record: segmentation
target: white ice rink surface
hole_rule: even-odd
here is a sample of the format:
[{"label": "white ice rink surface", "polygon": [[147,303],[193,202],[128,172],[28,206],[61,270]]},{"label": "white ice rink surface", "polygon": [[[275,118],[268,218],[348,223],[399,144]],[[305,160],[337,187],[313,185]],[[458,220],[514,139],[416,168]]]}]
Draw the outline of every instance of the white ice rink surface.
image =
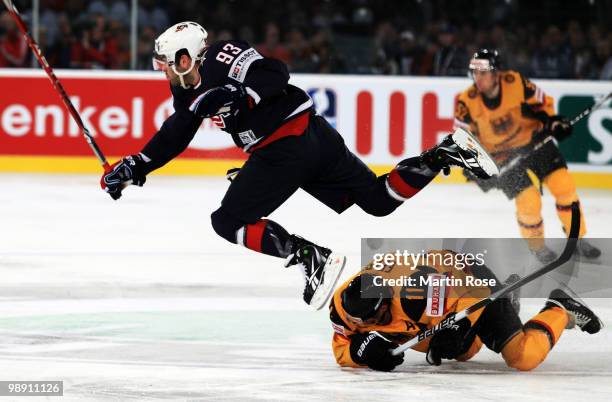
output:
[{"label": "white ice rink surface", "polygon": [[[55,400],[111,399],[116,400],[150,400],[161,399],[227,401],[256,400],[316,400],[353,401],[358,400],[423,401],[506,400],[529,401],[609,400],[612,393],[612,331],[608,328],[593,336],[567,330],[540,368],[525,374],[506,368],[500,356],[484,350],[471,362],[428,366],[421,353],[409,352],[403,365],[392,373],[378,373],[367,370],[341,369],[335,364],[330,347],[331,329],[326,313],[310,311],[301,300],[301,275],[295,270],[282,268],[281,261],[242,249],[214,235],[208,216],[218,206],[228,182],[222,179],[151,177],[143,189],[129,188],[117,203],[100,191],[95,176],[0,175],[0,380],[64,380],[64,397]],[[339,216],[301,191],[271,216],[289,230],[349,256],[345,276],[359,270],[360,237],[518,237],[513,205],[500,194],[483,195],[473,186],[432,185],[385,219],[368,216],[355,206]],[[591,237],[612,237],[612,191],[582,191],[581,196]],[[561,236],[552,198],[543,200],[547,236]],[[612,324],[612,299],[589,300],[606,325]],[[543,301],[531,300],[524,305],[521,315],[524,320],[539,309]]]}]

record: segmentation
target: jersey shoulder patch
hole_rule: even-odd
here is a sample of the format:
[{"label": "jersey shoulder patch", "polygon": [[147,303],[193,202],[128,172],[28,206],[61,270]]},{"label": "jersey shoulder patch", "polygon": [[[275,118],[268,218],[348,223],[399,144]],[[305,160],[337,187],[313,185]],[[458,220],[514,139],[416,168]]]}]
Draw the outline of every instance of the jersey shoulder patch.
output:
[{"label": "jersey shoulder patch", "polygon": [[516,78],[514,74],[509,72],[507,73],[505,73],[503,78],[505,82],[510,83],[514,83],[516,80]]},{"label": "jersey shoulder patch", "polygon": [[250,66],[254,62],[258,60],[263,59],[263,56],[255,49],[251,47],[246,49],[236,57],[229,70],[228,77],[242,83],[245,79]]},{"label": "jersey shoulder patch", "polygon": [[455,118],[460,121],[466,123],[471,123],[472,121],[469,110],[467,106],[463,100],[459,99],[458,99],[456,104],[455,111]]}]

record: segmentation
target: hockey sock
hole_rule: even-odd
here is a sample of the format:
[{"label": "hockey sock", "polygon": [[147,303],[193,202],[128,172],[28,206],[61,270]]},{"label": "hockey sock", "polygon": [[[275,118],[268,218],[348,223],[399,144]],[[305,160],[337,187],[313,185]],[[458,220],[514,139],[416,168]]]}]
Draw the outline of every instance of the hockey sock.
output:
[{"label": "hockey sock", "polygon": [[541,196],[538,190],[535,186],[530,186],[518,194],[515,199],[517,220],[522,238],[527,239],[530,250],[541,250],[544,246],[544,229],[543,220],[541,214]]},{"label": "hockey sock", "polygon": [[567,313],[561,307],[556,307],[544,310],[534,317],[523,326],[523,331],[514,336],[502,349],[502,355],[508,366],[523,371],[527,371],[533,369],[543,362],[549,352],[560,337],[568,321]]},{"label": "hockey sock", "polygon": [[247,224],[238,229],[236,233],[236,243],[255,251],[265,254],[277,257],[286,258],[289,254],[291,250],[290,234],[281,226],[273,221],[265,219],[261,219],[253,224]]},{"label": "hockey sock", "polygon": [[437,173],[426,167],[421,165],[419,157],[412,157],[402,161],[388,174],[387,178],[386,187],[388,192],[391,197],[399,201],[404,201],[412,197],[433,180]]},{"label": "hockey sock", "polygon": [[[556,200],[556,206],[557,214],[565,230],[570,227],[571,219],[571,205],[573,202],[578,201],[575,185],[572,178],[567,169],[563,168],[556,170],[546,177],[544,181],[545,184]],[[581,214],[580,231],[579,236],[583,237],[586,232],[586,226],[583,213],[581,208]]]}]

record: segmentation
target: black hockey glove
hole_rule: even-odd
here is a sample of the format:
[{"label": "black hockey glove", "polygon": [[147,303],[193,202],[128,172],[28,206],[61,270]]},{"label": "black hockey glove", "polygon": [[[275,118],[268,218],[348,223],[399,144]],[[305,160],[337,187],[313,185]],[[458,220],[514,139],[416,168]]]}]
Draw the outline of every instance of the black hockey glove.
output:
[{"label": "black hockey glove", "polygon": [[364,334],[356,334],[351,336],[350,353],[352,359],[356,364],[365,365],[374,370],[381,371],[391,371],[397,366],[403,363],[404,354],[393,356],[389,350],[398,346],[396,344],[388,340],[376,331],[372,331]]},{"label": "black hockey glove", "polygon": [[544,131],[559,141],[564,140],[572,134],[573,128],[565,117],[559,115],[555,115],[550,117],[547,121],[544,126]]},{"label": "black hockey glove", "polygon": [[143,159],[141,155],[130,155],[112,165],[110,171],[103,174],[100,183],[103,190],[106,191],[115,201],[121,197],[123,188],[130,184],[136,185],[142,187],[146,180],[145,167],[146,162]]},{"label": "black hockey glove", "polygon": [[426,355],[426,359],[429,364],[437,366],[441,364],[441,359],[454,359],[463,354],[468,350],[474,341],[476,335],[474,329],[473,331],[469,320],[466,318],[456,322],[449,328],[444,329],[437,334],[433,336],[429,344],[429,348]]},{"label": "black hockey glove", "polygon": [[248,105],[248,96],[244,87],[237,83],[212,88],[197,97],[192,103],[189,109],[197,116],[201,118],[208,118],[221,113],[239,110]]},{"label": "black hockey glove", "polygon": [[558,115],[549,116],[546,112],[534,108],[534,105],[530,105],[526,103],[521,103],[521,112],[524,117],[535,119],[543,123],[544,126],[541,132],[534,136],[533,141],[538,142],[543,140],[547,136],[552,136],[559,141],[566,139],[572,133],[573,127],[570,125],[568,120],[562,116]]}]

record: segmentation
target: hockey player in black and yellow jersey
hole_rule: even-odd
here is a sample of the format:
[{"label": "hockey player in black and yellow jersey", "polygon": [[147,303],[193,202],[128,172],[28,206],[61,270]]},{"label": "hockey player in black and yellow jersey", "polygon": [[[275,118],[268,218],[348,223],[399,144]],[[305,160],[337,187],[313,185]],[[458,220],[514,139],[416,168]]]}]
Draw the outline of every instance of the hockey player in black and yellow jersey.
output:
[{"label": "hockey player in black and yellow jersey", "polygon": [[[390,350],[421,332],[433,327],[449,315],[454,314],[488,296],[499,288],[495,276],[485,265],[460,267],[452,257],[457,254],[448,250],[432,250],[415,261],[406,262],[396,258],[381,271],[373,270],[371,264],[337,289],[330,304],[330,317],[334,331],[332,342],[334,356],[339,365],[345,367],[366,367],[381,371],[390,371],[403,362],[403,355],[392,356]],[[426,360],[432,365],[440,365],[442,359],[468,360],[477,354],[483,344],[496,353],[500,353],[508,366],[523,371],[531,370],[542,363],[565,329],[577,326],[587,333],[597,333],[601,327],[601,322],[589,308],[560,289],[554,289],[542,310],[523,325],[508,298],[499,298],[487,306],[417,345],[412,349],[426,353]],[[469,283],[468,277],[488,280],[487,286]],[[397,280],[393,284],[389,279]]]},{"label": "hockey player in black and yellow jersey", "polygon": [[[521,235],[528,240],[530,248],[543,263],[555,259],[554,253],[545,246],[544,239],[540,185],[546,186],[556,200],[557,214],[564,228],[568,228],[571,218],[571,204],[578,199],[575,184],[568,170],[566,162],[551,137],[561,141],[571,134],[572,128],[566,119],[554,113],[553,99],[534,84],[517,72],[501,70],[498,51],[484,49],[475,53],[470,62],[470,72],[475,83],[459,95],[456,103],[454,125],[471,131],[495,160],[502,174],[490,180],[480,180],[466,172],[467,179],[476,181],[482,190],[486,192],[493,188],[501,189],[509,199],[515,199],[517,218]],[[597,258],[601,251],[581,238],[576,251],[587,258]],[[524,157],[517,158],[517,154],[526,152],[525,147],[533,143],[541,144]],[[586,233],[586,225],[582,214],[580,238]]]}]

